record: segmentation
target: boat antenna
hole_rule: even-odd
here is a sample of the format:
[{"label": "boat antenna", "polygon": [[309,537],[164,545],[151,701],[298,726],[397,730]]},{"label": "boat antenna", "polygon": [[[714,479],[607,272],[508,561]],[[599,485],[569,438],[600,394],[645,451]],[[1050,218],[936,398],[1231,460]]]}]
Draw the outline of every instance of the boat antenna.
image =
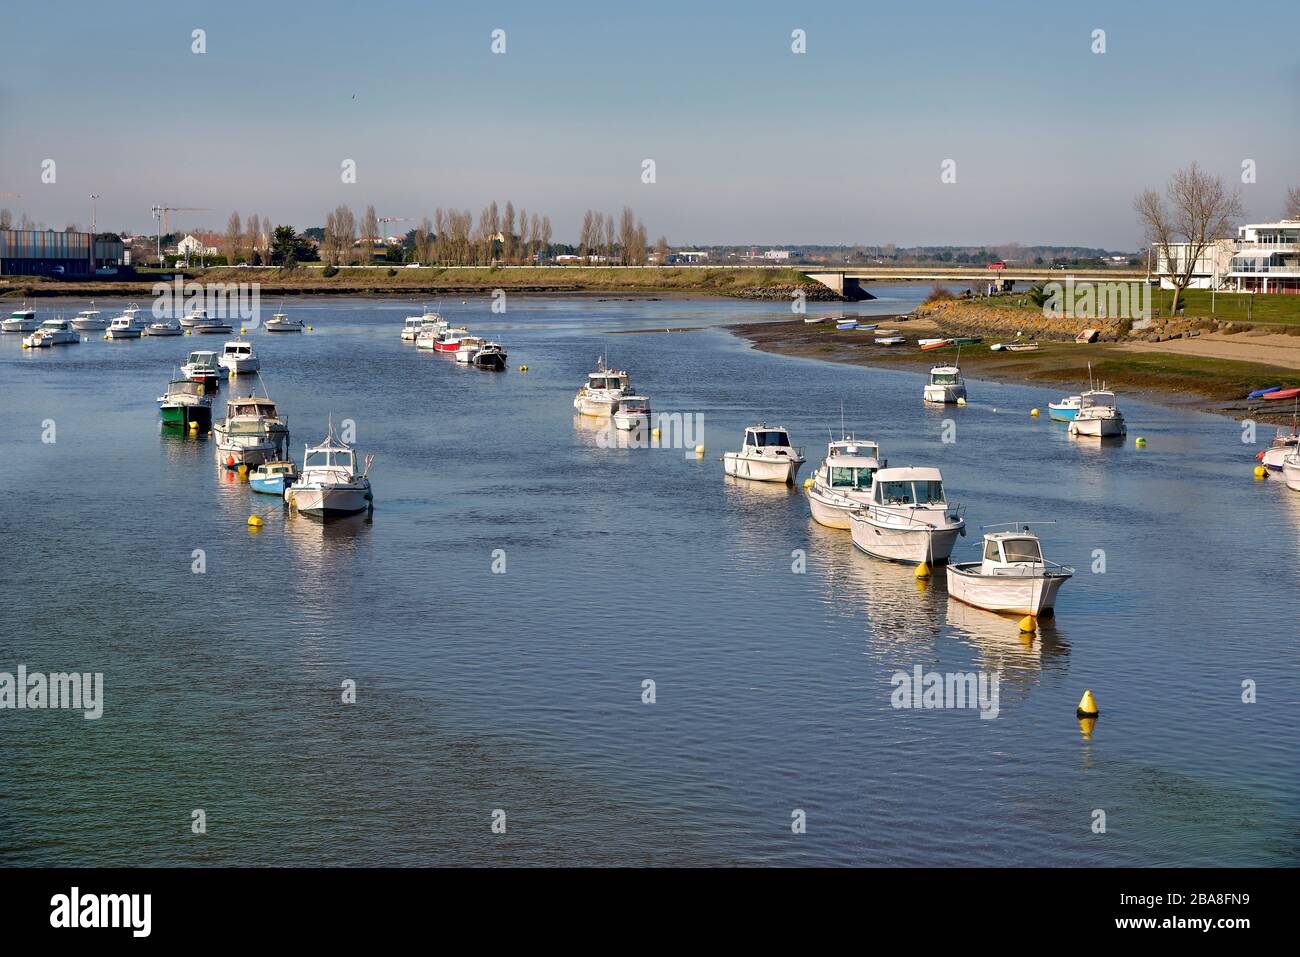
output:
[{"label": "boat antenna", "polygon": [[843,399],[842,396],[840,401],[841,423],[841,437],[843,440],[846,436],[845,429],[844,408]]},{"label": "boat antenna", "polygon": [[1089,385],[1090,391],[1093,390],[1093,379],[1091,367],[1091,363],[1089,360],[1088,364],[1089,378]]}]

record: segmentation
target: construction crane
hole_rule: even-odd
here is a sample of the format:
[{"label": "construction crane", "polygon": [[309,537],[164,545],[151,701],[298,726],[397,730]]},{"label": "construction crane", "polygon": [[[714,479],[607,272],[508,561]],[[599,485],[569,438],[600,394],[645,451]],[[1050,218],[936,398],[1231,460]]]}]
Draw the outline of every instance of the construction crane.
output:
[{"label": "construction crane", "polygon": [[208,208],[176,207],[164,205],[152,205],[151,211],[155,219],[159,221],[159,229],[157,233],[157,255],[159,264],[162,265],[161,242],[161,235],[170,233],[168,215],[169,211],[212,211]]}]

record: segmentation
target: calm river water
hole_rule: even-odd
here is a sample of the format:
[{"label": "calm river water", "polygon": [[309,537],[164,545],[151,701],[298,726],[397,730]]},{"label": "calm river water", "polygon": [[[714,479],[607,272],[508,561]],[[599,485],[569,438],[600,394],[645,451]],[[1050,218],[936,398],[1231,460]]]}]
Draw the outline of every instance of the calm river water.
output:
[{"label": "calm river water", "polygon": [[[221,336],[102,342],[23,353],[16,335],[0,337],[0,453],[9,506],[0,515],[0,670],[103,672],[105,713],[0,709],[0,864],[415,864],[1294,865],[1300,861],[1300,751],[1293,725],[1300,694],[1296,631],[1300,495],[1251,477],[1254,453],[1234,421],[1122,399],[1130,440],[1106,448],[1067,438],[1063,427],[1026,414],[1057,396],[1041,389],[972,381],[968,407],[933,411],[921,404],[922,376],[760,354],[718,327],[789,314],[781,303],[512,298],[504,316],[483,300],[443,302],[443,315],[500,339],[511,353],[508,373],[481,373],[399,341],[397,329],[418,303],[327,299],[286,304],[316,329],[302,336],[253,334],[267,387],[291,422],[295,458],[333,422],[354,421],[358,450],[375,454],[373,519],[326,524],[287,515],[216,466],[210,441],[160,436],[155,400],[189,348],[220,348]],[[948,602],[942,575],[919,587],[910,570],[854,553],[848,534],[814,525],[799,490],[727,483],[717,456],[759,419],[786,425],[816,465],[842,406],[849,429],[880,441],[891,464],[938,465],[973,528],[956,553],[971,559],[980,523],[1042,520],[1047,557],[1079,569],[1037,637],[1025,643],[1012,621]],[[670,449],[610,449],[574,421],[571,397],[602,351],[663,411],[702,415],[704,458]],[[932,672],[999,671],[1001,712],[991,721],[972,710],[899,710],[891,706],[891,675],[918,665]],[[852,312],[905,310],[923,291],[892,288]],[[1083,689],[1093,689],[1103,714],[1089,738],[1073,714]],[[86,304],[40,301],[41,318]],[[344,681],[356,681],[356,704],[340,702]],[[267,517],[259,534],[245,527],[254,510]],[[192,833],[194,810],[203,809],[207,833]]]}]

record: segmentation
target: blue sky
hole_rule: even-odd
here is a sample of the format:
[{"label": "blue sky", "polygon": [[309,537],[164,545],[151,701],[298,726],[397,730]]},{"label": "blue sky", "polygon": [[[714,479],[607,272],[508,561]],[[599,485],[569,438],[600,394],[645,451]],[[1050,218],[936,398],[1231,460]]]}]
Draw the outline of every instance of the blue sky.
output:
[{"label": "blue sky", "polygon": [[[339,203],[417,219],[439,206],[478,209],[492,198],[551,215],[557,240],[574,238],[584,209],[634,207],[650,231],[678,243],[1051,243],[1136,248],[1141,236],[1131,211],[1132,196],[1193,160],[1238,184],[1243,160],[1255,160],[1258,182],[1240,186],[1248,219],[1275,218],[1288,185],[1300,185],[1300,9],[1295,2],[1219,3],[819,3],[805,11],[790,3],[502,3],[491,5],[324,0],[308,5],[180,0],[168,3],[29,3],[6,11],[0,31],[0,190],[23,194],[0,203],[50,225],[89,224],[89,193],[98,192],[101,226],[149,230],[151,203],[213,208],[212,213],[176,214],[174,228],[223,227],[231,209],[308,227]],[[791,53],[791,30],[806,30],[807,54]],[[507,53],[492,55],[489,34],[505,29]],[[356,160],[357,183],[341,183],[340,163]],[[657,183],[640,182],[644,158],[656,160]],[[957,183],[939,181],[943,160],[956,160]],[[194,29],[206,30],[207,53],[191,53]],[[39,180],[46,157],[57,162],[57,182]],[[1106,30],[1106,53],[1092,53],[1094,29]]]}]

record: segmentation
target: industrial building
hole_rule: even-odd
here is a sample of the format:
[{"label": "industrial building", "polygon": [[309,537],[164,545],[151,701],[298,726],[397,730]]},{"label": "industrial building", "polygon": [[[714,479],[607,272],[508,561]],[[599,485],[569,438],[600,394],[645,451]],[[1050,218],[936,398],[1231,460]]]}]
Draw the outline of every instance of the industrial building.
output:
[{"label": "industrial building", "polygon": [[94,258],[91,257],[92,234],[88,232],[22,230],[0,229],[0,275],[88,276],[101,268],[113,268],[124,264],[123,243],[118,240],[100,240],[94,244]]}]

